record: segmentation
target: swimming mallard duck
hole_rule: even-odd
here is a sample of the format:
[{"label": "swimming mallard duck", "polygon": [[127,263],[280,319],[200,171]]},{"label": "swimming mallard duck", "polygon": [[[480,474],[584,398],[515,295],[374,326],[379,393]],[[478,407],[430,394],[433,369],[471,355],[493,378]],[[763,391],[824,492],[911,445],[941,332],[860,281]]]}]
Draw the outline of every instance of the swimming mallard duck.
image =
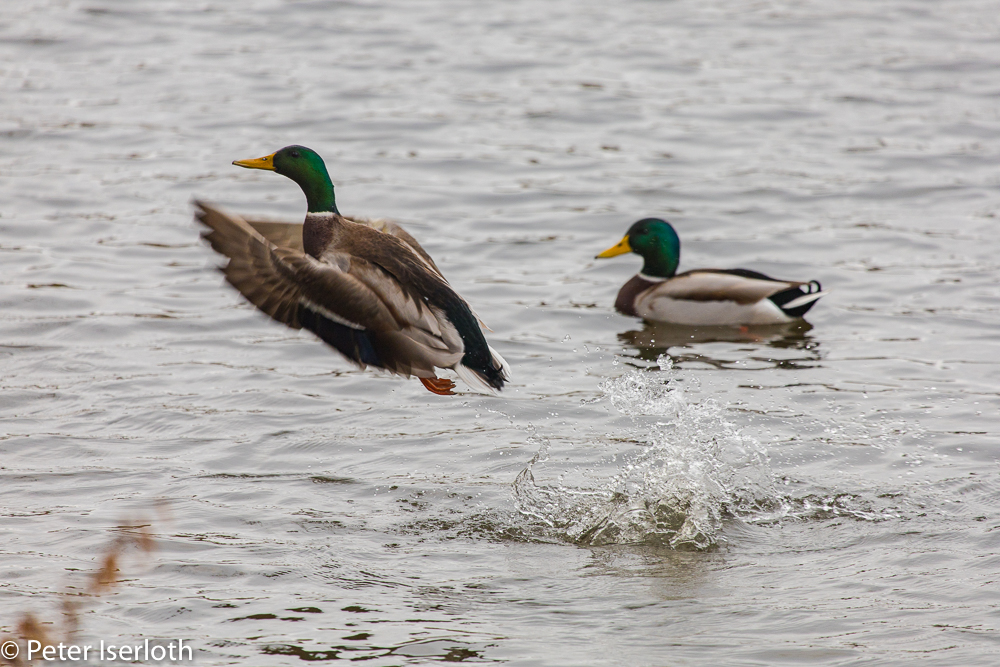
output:
[{"label": "swimming mallard duck", "polygon": [[803,316],[819,298],[825,295],[818,281],[799,282],[777,280],[758,272],[745,269],[695,269],[676,275],[680,254],[680,239],[671,224],[661,219],[647,218],[633,224],[618,244],[598,254],[595,258],[607,258],[630,252],[638,253],[645,260],[642,270],[622,287],[617,296],[615,307],[621,313],[653,321],[689,325],[760,325],[784,323]]},{"label": "swimming mallard duck", "polygon": [[439,395],[453,395],[454,381],[436,377],[435,368],[451,368],[467,383],[478,390],[500,390],[509,376],[509,365],[487,344],[478,319],[464,300],[451,288],[431,258],[410,234],[394,223],[346,218],[336,208],[333,185],[321,156],[303,146],[288,146],[266,157],[232,162],[236,166],[275,171],[295,181],[307,197],[308,210],[302,226],[263,221],[252,223],[197,201],[199,220],[212,229],[204,235],[214,249],[230,259],[223,269],[226,279],[260,310],[290,327],[308,329],[360,367],[373,366],[402,376],[417,376],[428,390]]}]

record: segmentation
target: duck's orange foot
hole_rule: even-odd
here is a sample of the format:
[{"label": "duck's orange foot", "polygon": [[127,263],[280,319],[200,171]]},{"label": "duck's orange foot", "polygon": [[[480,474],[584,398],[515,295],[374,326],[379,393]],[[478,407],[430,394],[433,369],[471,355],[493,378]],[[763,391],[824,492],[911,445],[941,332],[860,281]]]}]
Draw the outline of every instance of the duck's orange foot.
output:
[{"label": "duck's orange foot", "polygon": [[427,390],[438,395],[455,395],[452,390],[455,386],[454,382],[445,378],[422,378],[418,378]]}]

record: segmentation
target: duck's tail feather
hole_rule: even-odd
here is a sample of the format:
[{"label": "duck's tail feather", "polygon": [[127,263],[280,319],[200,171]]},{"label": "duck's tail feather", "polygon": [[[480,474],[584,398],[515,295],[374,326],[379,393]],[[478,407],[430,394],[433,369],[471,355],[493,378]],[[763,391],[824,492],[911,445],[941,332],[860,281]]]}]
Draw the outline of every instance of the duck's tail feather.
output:
[{"label": "duck's tail feather", "polygon": [[491,356],[491,365],[485,369],[474,369],[461,363],[455,364],[454,369],[461,379],[472,388],[483,393],[495,393],[501,390],[511,374],[511,368],[504,358],[492,347],[488,346]]},{"label": "duck's tail feather", "polygon": [[801,318],[815,303],[818,299],[830,293],[823,290],[819,281],[813,281],[773,294],[768,298],[788,316],[794,318]]}]

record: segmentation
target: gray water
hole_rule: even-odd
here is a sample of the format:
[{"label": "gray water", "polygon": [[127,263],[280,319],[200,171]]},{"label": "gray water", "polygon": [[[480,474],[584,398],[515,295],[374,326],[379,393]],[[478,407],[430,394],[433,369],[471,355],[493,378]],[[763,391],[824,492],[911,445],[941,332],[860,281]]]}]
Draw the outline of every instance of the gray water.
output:
[{"label": "gray water", "polygon": [[[996,665],[1000,659],[1000,516],[998,219],[1000,215],[1000,11],[989,1],[431,2],[20,0],[0,5],[0,526],[0,634],[10,634],[26,612],[57,625],[66,591],[79,593],[122,521],[149,521],[156,553],[122,557],[119,587],[83,603],[76,642],[185,639],[197,648],[197,663],[291,665],[312,661],[397,665],[458,661],[520,665]],[[489,340],[513,366],[514,379],[502,396],[433,397],[416,382],[356,369],[305,333],[287,330],[254,311],[223,281],[191,215],[193,197],[250,215],[301,220],[305,199],[287,178],[230,166],[292,143],[308,144],[326,157],[344,213],[393,218],[411,230],[493,331]],[[830,292],[799,326],[756,331],[653,328],[611,310],[617,289],[640,265],[636,256],[594,261],[636,218],[670,218],[683,239],[682,268],[743,266],[788,279],[818,279]]]}]

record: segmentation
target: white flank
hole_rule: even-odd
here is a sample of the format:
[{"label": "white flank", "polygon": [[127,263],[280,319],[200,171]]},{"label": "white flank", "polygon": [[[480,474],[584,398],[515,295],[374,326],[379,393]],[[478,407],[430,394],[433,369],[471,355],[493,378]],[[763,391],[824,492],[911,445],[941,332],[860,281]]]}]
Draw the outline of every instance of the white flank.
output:
[{"label": "white flank", "polygon": [[637,313],[646,320],[695,326],[759,325],[785,323],[793,320],[767,298],[751,304],[742,305],[734,301],[698,301],[672,298],[663,296],[645,299],[640,298],[636,305]]}]

